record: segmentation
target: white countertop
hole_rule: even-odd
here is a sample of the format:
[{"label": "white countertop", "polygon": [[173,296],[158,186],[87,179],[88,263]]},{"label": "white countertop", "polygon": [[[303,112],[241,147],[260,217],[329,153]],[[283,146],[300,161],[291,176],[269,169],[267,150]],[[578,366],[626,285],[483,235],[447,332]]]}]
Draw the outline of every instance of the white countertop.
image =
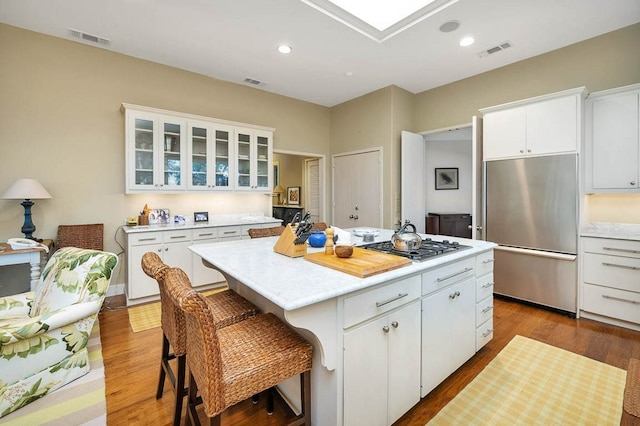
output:
[{"label": "white countertop", "polygon": [[[225,274],[231,276],[248,287],[257,292],[285,310],[293,310],[389,281],[418,273],[442,264],[468,257],[495,248],[496,244],[484,241],[422,234],[435,240],[445,240],[456,241],[471,248],[431,259],[423,262],[414,262],[410,265],[366,278],[360,278],[309,262],[302,257],[293,258],[273,252],[273,247],[279,237],[262,238],[189,246],[191,250]],[[381,230],[380,234],[375,241],[389,241],[393,231]],[[361,243],[362,238],[352,236],[352,242],[356,244]],[[308,247],[308,253],[325,250]]]},{"label": "white countertop", "polygon": [[247,214],[214,215],[210,217],[208,222],[200,223],[194,223],[192,220],[186,223],[178,224],[174,223],[137,226],[124,226],[123,229],[126,234],[141,232],[160,231],[179,229],[194,229],[208,227],[237,226],[271,223],[275,226],[279,226],[282,220],[260,214],[247,213]]},{"label": "white countertop", "polygon": [[640,224],[611,223],[603,222],[593,222],[581,229],[580,235],[587,237],[610,238],[616,239],[635,240],[640,240]]}]

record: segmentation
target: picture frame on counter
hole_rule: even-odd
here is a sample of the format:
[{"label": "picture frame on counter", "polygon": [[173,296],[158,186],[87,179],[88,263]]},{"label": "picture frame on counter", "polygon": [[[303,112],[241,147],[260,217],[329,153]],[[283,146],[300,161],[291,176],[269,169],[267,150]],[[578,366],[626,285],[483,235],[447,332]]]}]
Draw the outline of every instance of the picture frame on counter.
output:
[{"label": "picture frame on counter", "polygon": [[435,190],[455,190],[459,189],[458,168],[435,168]]},{"label": "picture frame on counter", "polygon": [[288,187],[287,190],[287,204],[290,205],[299,205],[300,203],[301,188],[299,187]]},{"label": "picture frame on counter", "polygon": [[208,212],[194,212],[194,223],[204,223],[208,222],[209,218],[208,216]]}]

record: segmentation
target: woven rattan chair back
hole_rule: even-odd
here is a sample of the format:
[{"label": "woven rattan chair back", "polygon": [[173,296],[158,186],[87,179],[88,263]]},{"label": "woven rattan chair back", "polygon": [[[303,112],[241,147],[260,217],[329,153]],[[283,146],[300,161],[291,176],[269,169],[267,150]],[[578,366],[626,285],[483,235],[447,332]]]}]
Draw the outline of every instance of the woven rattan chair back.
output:
[{"label": "woven rattan chair back", "polygon": [[104,226],[101,222],[96,224],[68,225],[59,225],[57,231],[56,250],[65,247],[74,247],[97,250],[103,251]]},{"label": "woven rattan chair back", "polygon": [[310,406],[310,373],[312,358],[312,347],[273,314],[262,314],[223,328],[214,327],[219,318],[211,308],[211,303],[191,288],[187,275],[179,268],[170,268],[165,277],[165,284],[172,301],[184,311],[187,330],[187,361],[190,373],[188,414],[191,421],[198,426],[196,406],[202,401],[205,414],[211,418],[211,424],[220,424],[220,414],[228,408],[265,390],[270,390],[277,384],[296,375],[301,375],[302,413],[292,419],[290,424],[309,424]]},{"label": "woven rattan chair back", "polygon": [[325,222],[315,222],[311,230],[312,231],[324,231],[326,230],[328,226],[327,225]]},{"label": "woven rattan chair back", "polygon": [[248,235],[249,233],[250,238],[256,238],[276,236],[280,236],[284,230],[284,226],[276,226],[278,227],[262,228],[252,228],[248,230]]}]

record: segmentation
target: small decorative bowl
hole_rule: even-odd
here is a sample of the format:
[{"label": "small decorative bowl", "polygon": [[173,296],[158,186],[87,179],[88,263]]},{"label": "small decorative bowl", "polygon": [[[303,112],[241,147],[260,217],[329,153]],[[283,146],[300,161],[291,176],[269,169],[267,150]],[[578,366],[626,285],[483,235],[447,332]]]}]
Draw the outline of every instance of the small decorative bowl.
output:
[{"label": "small decorative bowl", "polygon": [[349,245],[336,245],[334,249],[334,251],[337,257],[342,258],[349,258],[353,253],[353,246]]},{"label": "small decorative bowl", "polygon": [[320,248],[325,246],[326,240],[326,234],[322,231],[316,231],[312,232],[308,239],[309,244],[311,247]]}]

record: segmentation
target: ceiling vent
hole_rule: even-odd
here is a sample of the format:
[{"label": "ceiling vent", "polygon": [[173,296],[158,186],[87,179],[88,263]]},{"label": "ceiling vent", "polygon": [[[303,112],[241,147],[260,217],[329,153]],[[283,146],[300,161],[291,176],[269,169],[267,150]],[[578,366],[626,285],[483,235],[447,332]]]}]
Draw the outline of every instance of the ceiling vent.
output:
[{"label": "ceiling vent", "polygon": [[102,47],[110,47],[111,40],[98,36],[87,33],[74,29],[68,28],[68,33],[70,37],[74,38],[90,43],[98,45]]},{"label": "ceiling vent", "polygon": [[244,79],[244,81],[245,83],[256,86],[262,86],[266,85],[266,83],[259,80],[248,77]]},{"label": "ceiling vent", "polygon": [[507,41],[495,46],[490,48],[479,53],[479,57],[484,57],[499,52],[508,48],[512,47],[512,44],[508,41]]}]

